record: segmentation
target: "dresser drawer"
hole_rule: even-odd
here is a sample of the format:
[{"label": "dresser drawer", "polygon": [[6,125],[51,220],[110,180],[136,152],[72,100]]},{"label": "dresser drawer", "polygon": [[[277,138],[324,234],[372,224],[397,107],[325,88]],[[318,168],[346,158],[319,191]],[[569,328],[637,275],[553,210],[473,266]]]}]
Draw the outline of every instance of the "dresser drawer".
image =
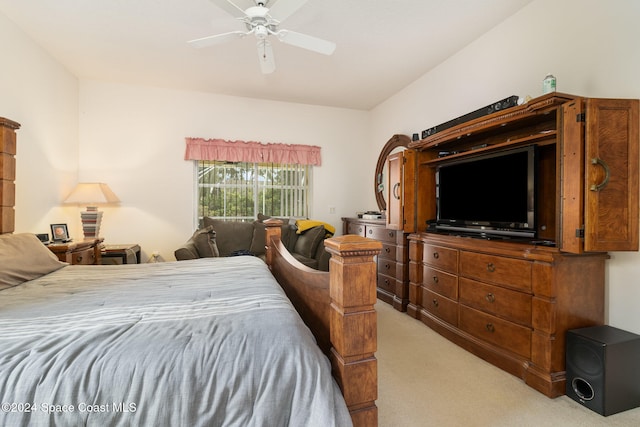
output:
[{"label": "dresser drawer", "polygon": [[423,262],[430,265],[451,273],[457,273],[458,259],[458,250],[426,244],[425,243],[423,253]]},{"label": "dresser drawer", "polygon": [[396,240],[399,232],[395,230],[391,230],[381,226],[379,227],[371,227],[367,226],[366,233],[366,237],[381,241],[382,242],[396,243]]},{"label": "dresser drawer", "polygon": [[392,243],[382,242],[382,249],[378,257],[381,258],[393,260],[397,260],[397,249],[398,249],[396,245]]},{"label": "dresser drawer", "polygon": [[423,270],[423,286],[430,290],[453,300],[458,300],[458,277],[456,276],[424,265]]},{"label": "dresser drawer", "polygon": [[74,252],[71,254],[72,260],[72,264],[74,265],[78,264],[83,265],[91,265],[96,264],[95,249],[92,247],[83,250]]},{"label": "dresser drawer", "polygon": [[464,278],[459,278],[459,302],[469,306],[495,315],[502,318],[527,326],[531,326],[532,318],[532,299],[531,295],[513,290],[487,284]]},{"label": "dresser drawer", "polygon": [[532,267],[531,262],[523,260],[494,256],[471,252],[460,251],[460,275],[470,278],[486,282],[503,285],[508,287],[531,292],[532,287],[531,283]]},{"label": "dresser drawer", "polygon": [[381,274],[377,274],[377,287],[386,291],[392,294],[396,294],[396,279],[387,275]]},{"label": "dresser drawer", "polygon": [[400,276],[397,275],[397,264],[395,261],[387,259],[378,258],[377,263],[377,272],[380,274],[384,274],[395,278]]},{"label": "dresser drawer", "polygon": [[365,225],[351,222],[347,222],[347,234],[351,234],[366,237],[365,229]]},{"label": "dresser drawer", "polygon": [[531,354],[531,329],[499,318],[465,306],[460,303],[459,310],[459,328],[464,331],[480,339],[513,352],[528,359]]},{"label": "dresser drawer", "polygon": [[422,307],[432,314],[453,326],[457,326],[458,322],[458,305],[456,302],[442,296],[426,289],[423,289],[422,296]]}]

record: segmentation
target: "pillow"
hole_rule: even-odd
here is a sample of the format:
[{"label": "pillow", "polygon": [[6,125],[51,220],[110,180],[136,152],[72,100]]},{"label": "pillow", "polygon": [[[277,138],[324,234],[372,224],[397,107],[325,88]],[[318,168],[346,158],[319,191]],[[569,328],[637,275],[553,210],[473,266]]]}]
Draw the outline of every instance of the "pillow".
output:
[{"label": "pillow", "polygon": [[210,225],[195,232],[190,240],[192,240],[195,247],[200,258],[213,257],[219,257],[219,251],[216,242],[216,231],[214,231],[213,227],[214,226]]},{"label": "pillow", "polygon": [[251,247],[254,229],[253,223],[249,222],[232,221],[228,221],[204,217],[203,222],[205,226],[212,226],[216,233],[216,244],[218,248],[220,256],[225,257],[236,251],[243,250],[249,250]]},{"label": "pillow", "polygon": [[295,244],[294,252],[308,258],[314,258],[319,244],[324,240],[325,234],[325,230],[324,226],[320,225],[306,231],[299,236]]},{"label": "pillow", "polygon": [[199,258],[196,246],[192,239],[190,239],[180,247],[174,251],[174,255],[177,261],[186,260],[197,259]]},{"label": "pillow", "polygon": [[8,234],[0,235],[0,264],[2,267],[0,270],[0,290],[15,286],[27,281],[32,280],[62,268],[68,264],[60,261],[34,234],[24,233],[19,234]]}]

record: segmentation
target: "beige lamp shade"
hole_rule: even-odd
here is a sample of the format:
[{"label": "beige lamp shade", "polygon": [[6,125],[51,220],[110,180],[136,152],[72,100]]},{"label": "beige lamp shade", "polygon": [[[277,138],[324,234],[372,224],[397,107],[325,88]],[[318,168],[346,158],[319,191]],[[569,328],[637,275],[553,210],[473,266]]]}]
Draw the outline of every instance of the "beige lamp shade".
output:
[{"label": "beige lamp shade", "polygon": [[78,183],[76,187],[64,201],[64,203],[91,206],[95,206],[101,204],[109,204],[121,202],[106,183]]},{"label": "beige lamp shade", "polygon": [[100,226],[103,212],[97,210],[97,205],[118,203],[120,201],[106,183],[78,183],[76,187],[63,202],[67,204],[75,204],[87,206],[87,210],[81,213],[82,226],[85,239],[94,239],[99,237]]}]

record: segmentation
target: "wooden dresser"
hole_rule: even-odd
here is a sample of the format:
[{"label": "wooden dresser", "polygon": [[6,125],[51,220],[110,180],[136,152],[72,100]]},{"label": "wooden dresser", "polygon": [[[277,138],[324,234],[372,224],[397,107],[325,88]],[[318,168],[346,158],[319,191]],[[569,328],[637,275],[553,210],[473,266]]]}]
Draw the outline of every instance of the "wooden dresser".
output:
[{"label": "wooden dresser", "polygon": [[374,239],[380,241],[383,245],[381,253],[377,257],[377,297],[381,300],[392,305],[396,310],[405,311],[409,300],[408,286],[409,282],[408,267],[408,253],[407,234],[400,230],[387,229],[385,220],[375,220],[355,218],[342,218],[344,230],[343,234],[352,234]]},{"label": "wooden dresser", "polygon": [[483,240],[464,237],[419,233],[409,236],[410,258],[410,303],[407,309],[409,315],[418,319],[454,342],[505,370],[524,379],[526,383],[548,396],[555,397],[564,394],[565,334],[567,330],[602,323],[604,312],[604,271],[607,255],[602,253],[578,256],[562,253],[554,248]]}]

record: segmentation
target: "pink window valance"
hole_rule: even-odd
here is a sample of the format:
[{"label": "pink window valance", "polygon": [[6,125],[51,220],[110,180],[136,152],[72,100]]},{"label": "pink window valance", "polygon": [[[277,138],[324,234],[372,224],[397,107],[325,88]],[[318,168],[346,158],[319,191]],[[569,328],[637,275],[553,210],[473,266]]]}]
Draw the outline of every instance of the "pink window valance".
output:
[{"label": "pink window valance", "polygon": [[237,162],[266,163],[297,164],[321,166],[321,147],[308,145],[275,143],[263,143],[251,141],[231,141],[219,139],[186,138],[186,145],[185,160],[212,160]]}]

